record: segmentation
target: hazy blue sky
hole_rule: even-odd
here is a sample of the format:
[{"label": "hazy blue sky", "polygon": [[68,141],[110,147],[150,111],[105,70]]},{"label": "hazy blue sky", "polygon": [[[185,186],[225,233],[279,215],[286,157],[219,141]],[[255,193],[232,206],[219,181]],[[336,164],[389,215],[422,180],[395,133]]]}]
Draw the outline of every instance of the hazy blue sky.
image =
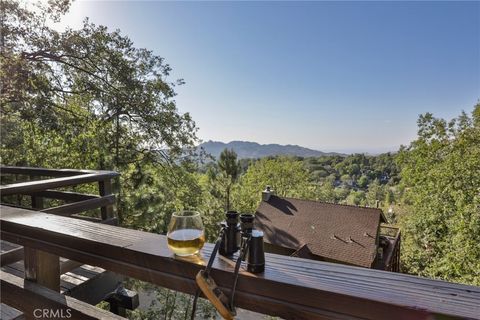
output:
[{"label": "hazy blue sky", "polygon": [[177,104],[182,112],[190,112],[200,129],[199,136],[205,140],[248,140],[264,143],[296,144],[327,151],[360,151],[375,152],[395,149],[401,144],[406,144],[416,136],[416,120],[419,114],[429,111],[438,116],[452,118],[463,110],[470,112],[480,96],[480,2],[474,2],[230,2],[104,2],[75,2],[63,23],[78,27],[84,16],[89,16],[92,22],[119,29],[133,40],[136,46],[149,48],[166,59],[173,69],[172,80],[183,77],[187,84],[178,88]]}]

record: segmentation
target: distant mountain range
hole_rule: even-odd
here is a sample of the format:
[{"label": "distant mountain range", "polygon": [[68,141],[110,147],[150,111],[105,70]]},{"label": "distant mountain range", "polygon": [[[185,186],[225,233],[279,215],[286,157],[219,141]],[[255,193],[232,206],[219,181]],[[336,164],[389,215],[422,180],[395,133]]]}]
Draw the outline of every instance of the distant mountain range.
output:
[{"label": "distant mountain range", "polygon": [[290,156],[311,157],[334,155],[346,156],[345,154],[330,152],[324,152],[303,147],[296,145],[263,144],[255,143],[257,142],[239,141],[232,141],[228,143],[213,141],[210,140],[199,145],[201,147],[208,153],[218,159],[219,155],[225,148],[232,149],[237,153],[239,159],[250,158],[260,158],[269,156],[284,155]]}]

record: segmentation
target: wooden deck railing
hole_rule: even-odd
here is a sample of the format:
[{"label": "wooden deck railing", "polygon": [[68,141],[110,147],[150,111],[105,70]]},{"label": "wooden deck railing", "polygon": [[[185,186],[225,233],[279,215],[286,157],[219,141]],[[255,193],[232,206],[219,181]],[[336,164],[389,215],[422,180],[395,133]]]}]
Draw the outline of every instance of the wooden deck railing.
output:
[{"label": "wooden deck railing", "polygon": [[[52,169],[25,167],[0,166],[0,172],[3,180],[7,180],[13,183],[0,185],[0,192],[2,204],[27,209],[99,223],[116,225],[118,221],[114,211],[115,197],[112,191],[112,180],[120,174],[112,171],[104,171],[61,169]],[[84,264],[77,261],[63,259],[60,263],[59,256],[46,252],[36,250],[32,247],[19,247],[0,254],[0,261],[2,267],[24,259],[25,278],[57,291],[60,285],[60,275],[75,269]],[[64,189],[81,187],[88,184],[97,184],[96,188],[90,187],[89,190],[95,190],[97,194],[86,194]],[[88,211],[97,215],[83,215]]]},{"label": "wooden deck railing", "polygon": [[[116,172],[112,171],[61,169],[51,169],[27,167],[0,166],[0,172],[3,177],[8,175],[29,177],[30,181],[24,181],[1,185],[0,192],[2,199],[9,196],[29,196],[31,200],[30,204],[30,208],[38,209],[45,212],[61,215],[68,215],[75,218],[89,220],[111,224],[116,224],[116,218],[114,212],[115,196],[112,191],[112,180],[120,175]],[[98,195],[86,194],[62,190],[53,190],[60,188],[73,187],[88,184],[91,183],[98,183]],[[49,208],[44,208],[44,198],[64,201],[65,204]],[[80,213],[99,208],[102,214],[97,218],[88,217],[77,215]],[[22,205],[18,202],[17,207]],[[8,205],[15,205],[13,202]]]},{"label": "wooden deck railing", "polygon": [[385,224],[380,226],[380,235],[388,238],[393,240],[389,242],[389,247],[387,251],[388,253],[384,260],[385,261],[384,270],[388,271],[397,272],[401,272],[400,261],[401,236],[400,230],[398,227]]},{"label": "wooden deck railing", "polygon": [[[236,305],[242,308],[288,319],[436,319],[461,319],[480,319],[480,288],[476,287],[433,280],[395,273],[270,254],[266,254],[266,271],[261,274],[253,274],[243,271],[239,277],[236,296]],[[113,271],[171,289],[191,294],[196,291],[194,277],[209,257],[213,245],[207,243],[198,259],[178,259],[168,250],[165,236],[80,220],[76,220],[66,217],[9,207],[1,207],[1,238],[45,253],[64,257]],[[233,261],[218,256],[213,266],[212,275],[221,289],[228,293],[232,283]],[[21,310],[31,308],[35,300],[25,307],[25,300],[12,298],[9,287],[25,284],[2,276],[2,300]],[[43,295],[36,289],[35,294]]]}]

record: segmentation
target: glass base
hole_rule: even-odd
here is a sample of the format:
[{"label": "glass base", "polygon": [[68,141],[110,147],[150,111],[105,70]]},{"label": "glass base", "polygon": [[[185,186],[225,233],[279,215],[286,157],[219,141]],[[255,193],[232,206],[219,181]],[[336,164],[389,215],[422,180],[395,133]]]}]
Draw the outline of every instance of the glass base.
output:
[{"label": "glass base", "polygon": [[200,250],[198,250],[192,253],[178,253],[174,252],[175,255],[181,257],[185,257],[197,255],[199,254]]}]

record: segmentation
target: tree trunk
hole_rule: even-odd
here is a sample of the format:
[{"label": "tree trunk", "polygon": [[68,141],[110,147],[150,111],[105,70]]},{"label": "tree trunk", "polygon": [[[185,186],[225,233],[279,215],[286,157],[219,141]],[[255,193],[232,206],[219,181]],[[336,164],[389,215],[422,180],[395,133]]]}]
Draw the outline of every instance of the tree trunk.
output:
[{"label": "tree trunk", "polygon": [[230,209],[230,186],[228,186],[226,190],[226,211],[229,211]]}]

